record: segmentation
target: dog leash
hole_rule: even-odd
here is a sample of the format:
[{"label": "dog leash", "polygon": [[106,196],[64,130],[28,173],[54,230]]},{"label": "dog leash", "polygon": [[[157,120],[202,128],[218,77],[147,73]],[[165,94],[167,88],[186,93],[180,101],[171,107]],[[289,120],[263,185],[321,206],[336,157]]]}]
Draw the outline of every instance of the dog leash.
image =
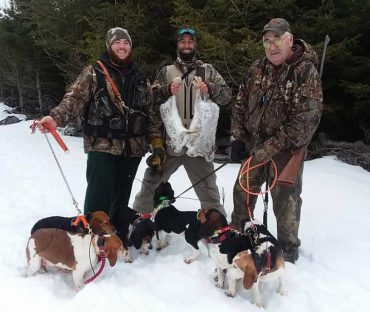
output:
[{"label": "dog leash", "polygon": [[182,195],[188,191],[193,188],[200,183],[219,170],[231,162],[229,161],[227,161],[225,162],[210,173],[198,181],[180,194],[175,197],[175,199],[179,198]]},{"label": "dog leash", "polygon": [[[67,180],[53,148],[47,135],[47,133],[44,133],[44,135],[51,151],[54,158],[57,164],[59,170],[61,174],[67,188],[72,200],[72,202],[76,209],[79,218],[76,218],[76,220],[82,221],[85,227],[86,227],[86,223],[88,226],[88,224],[81,215],[81,211],[78,206],[78,203],[73,194],[70,186]],[[46,126],[45,127],[52,135],[58,143],[65,153],[69,153],[69,150],[60,136],[56,131],[56,130]],[[31,133],[34,134],[36,130],[37,125],[40,121],[36,119],[36,121],[35,119],[30,127],[31,129]]]},{"label": "dog leash", "polygon": [[[95,274],[93,267],[91,263],[90,264],[94,275],[85,281],[84,284],[87,284],[95,280],[102,272],[105,266],[107,256],[105,252],[104,246],[105,238],[104,236],[99,236],[97,242],[97,244],[99,248],[98,258],[98,262],[102,261],[101,262],[101,265],[98,271]],[[90,251],[89,254],[90,256]]]},{"label": "dog leash", "polygon": [[[246,201],[247,211],[250,219],[253,225],[254,225],[252,221],[253,217],[252,211],[250,205],[250,196],[253,195],[257,196],[260,195],[265,195],[272,190],[275,186],[277,179],[277,166],[274,160],[269,160],[258,164],[251,167],[253,156],[252,154],[245,162],[240,170],[238,180],[240,186],[246,193]],[[274,170],[274,179],[269,187],[266,180],[266,187],[265,191],[261,192],[255,192],[251,191],[249,183],[250,176],[249,175],[251,171],[267,164],[269,162],[271,162]],[[266,228],[267,226],[267,213],[268,197],[265,196],[264,205],[264,223],[266,219]],[[245,186],[243,181],[245,175]]]}]

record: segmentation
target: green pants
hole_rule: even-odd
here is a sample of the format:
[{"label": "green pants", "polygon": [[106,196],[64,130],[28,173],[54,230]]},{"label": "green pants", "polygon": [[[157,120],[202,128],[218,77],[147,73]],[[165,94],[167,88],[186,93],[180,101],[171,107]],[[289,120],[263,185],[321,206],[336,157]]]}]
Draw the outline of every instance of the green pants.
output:
[{"label": "green pants", "polygon": [[122,229],[122,221],[121,215],[124,214],[129,202],[132,186],[137,170],[142,157],[126,157],[122,155],[114,155],[102,152],[89,152],[87,158],[87,172],[86,170],[87,187],[84,206],[84,213],[92,212],[100,210],[106,212],[109,216],[113,225],[116,227],[119,232],[126,232],[126,229]]},{"label": "green pants", "polygon": [[[300,195],[302,190],[303,161],[297,177],[297,184],[293,187],[289,187],[282,185],[275,185],[271,192],[273,204],[273,210],[276,217],[277,225],[277,236],[279,243],[284,250],[290,250],[296,248],[301,244],[298,238],[298,233],[302,200]],[[247,206],[246,207],[247,194],[241,187],[237,178],[234,187],[233,197],[234,203],[234,209],[232,213],[232,225],[239,229],[242,220],[248,217]],[[262,184],[268,179],[270,185],[274,177],[274,172],[271,162],[266,165],[255,169],[250,172],[250,190],[257,193],[261,191]],[[274,159],[277,166],[278,174],[283,169],[290,157],[290,153],[279,153]],[[254,210],[258,196],[250,195],[250,208]],[[257,215],[253,215],[262,222],[263,210]],[[243,160],[241,166],[243,166],[246,160]]]}]

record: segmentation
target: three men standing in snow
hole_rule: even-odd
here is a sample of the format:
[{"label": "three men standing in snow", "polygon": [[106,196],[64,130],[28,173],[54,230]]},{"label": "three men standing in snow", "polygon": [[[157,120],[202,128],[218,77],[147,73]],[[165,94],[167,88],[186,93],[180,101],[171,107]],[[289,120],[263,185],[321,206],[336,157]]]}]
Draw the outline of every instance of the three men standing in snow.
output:
[{"label": "three men standing in snow", "polygon": [[[227,105],[231,98],[231,91],[221,76],[211,64],[204,63],[196,58],[197,34],[191,27],[178,30],[177,58],[174,64],[161,68],[151,89],[145,74],[131,59],[132,42],[127,30],[116,27],[107,32],[107,51],[100,59],[118,88],[120,96],[115,93],[107,76],[97,64],[85,68],[59,105],[51,111],[51,116],[44,117],[39,124],[41,131],[48,127],[64,126],[71,120],[79,117],[83,120],[85,150],[88,154],[87,173],[88,184],[85,203],[85,211],[104,210],[112,217],[112,221],[124,236],[127,230],[119,228],[130,197],[133,180],[142,157],[147,151],[150,142],[153,154],[146,159],[149,166],[146,170],[140,192],[136,195],[133,208],[141,213],[153,211],[153,191],[163,181],[167,181],[178,168],[183,165],[192,184],[206,178],[194,187],[202,207],[214,207],[226,215],[220,200],[213,163],[202,156],[193,157],[188,155],[186,146],[178,151],[163,143],[166,138],[160,115],[160,106],[172,96],[176,98],[177,111],[184,128],[189,128],[193,117],[198,93],[202,99],[209,99],[218,105]],[[276,162],[279,172],[283,169],[296,148],[307,148],[320,121],[322,106],[322,94],[320,78],[316,69],[317,57],[311,46],[301,40],[294,40],[288,21],[276,17],[263,27],[262,40],[266,56],[252,64],[240,86],[236,102],[232,108],[232,137],[244,142],[248,148],[244,156],[253,156],[253,165],[272,160]],[[278,240],[283,249],[286,260],[294,263],[298,256],[298,231],[300,219],[303,161],[302,161],[296,185],[292,187],[277,186],[272,189],[273,208],[277,221]],[[241,189],[237,178],[234,188],[234,204],[231,223],[236,229],[240,229],[240,221],[248,216],[246,205],[246,193]],[[271,166],[269,162],[261,168],[251,171],[250,190],[259,193],[262,183],[273,180]],[[250,207],[253,211],[257,196],[250,196]],[[196,86],[192,83],[195,77],[201,77]]]}]

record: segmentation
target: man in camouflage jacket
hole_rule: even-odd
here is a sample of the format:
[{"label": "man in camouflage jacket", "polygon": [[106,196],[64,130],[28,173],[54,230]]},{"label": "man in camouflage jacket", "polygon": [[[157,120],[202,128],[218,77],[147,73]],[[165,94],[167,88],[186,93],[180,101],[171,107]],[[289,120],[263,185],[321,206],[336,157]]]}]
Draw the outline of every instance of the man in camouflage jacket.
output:
[{"label": "man in camouflage jacket", "polygon": [[[194,77],[198,76],[202,78],[199,88],[201,95],[208,95],[212,101],[219,105],[227,105],[231,97],[231,91],[221,76],[211,64],[205,63],[196,58],[196,34],[194,30],[189,28],[184,28],[178,31],[178,35],[177,52],[178,56],[174,64],[163,67],[157,75],[153,88],[155,103],[159,106],[168,100],[172,95],[176,95],[177,108],[184,127],[188,128],[193,117],[197,89],[193,84]],[[195,192],[200,200],[201,207],[214,207],[221,210],[225,214],[224,208],[220,202],[220,196],[216,181],[216,173],[212,174],[214,167],[212,162],[207,162],[204,157],[191,157],[186,154],[186,147],[183,148],[181,152],[177,153],[168,145],[166,148],[167,153],[166,162],[162,164],[158,162],[158,158],[150,157],[147,162],[149,166],[145,173],[141,190],[137,195],[133,207],[134,209],[143,212],[148,212],[153,210],[153,192],[158,185],[163,181],[167,181],[170,177],[179,167],[183,165],[192,184],[194,184],[209,174],[209,177],[194,187]],[[182,83],[173,82],[174,77],[182,77]],[[158,167],[161,166],[161,170],[153,171],[153,167]]]},{"label": "man in camouflage jacket", "polygon": [[[100,60],[106,68],[118,88],[123,104],[115,94],[100,64],[88,65],[80,74],[58,106],[51,110],[50,115],[40,120],[39,127],[41,131],[45,131],[45,127],[64,127],[71,121],[81,118],[84,132],[84,148],[87,155],[87,187],[84,208],[84,213],[100,210],[105,211],[111,218],[112,223],[116,226],[120,237],[125,240],[128,227],[125,216],[134,178],[141,159],[147,153],[150,141],[161,145],[160,118],[159,111],[154,109],[152,92],[147,76],[131,58],[132,40],[126,29],[117,27],[109,30],[106,39],[107,52],[101,56]],[[130,113],[124,106],[132,109],[134,113]]]},{"label": "man in camouflage jacket", "polygon": [[[253,63],[240,86],[236,104],[233,108],[231,133],[234,138],[244,141],[250,153],[253,157],[251,165],[256,165],[272,159],[276,162],[278,174],[282,171],[296,149],[302,147],[306,148],[318,126],[321,117],[322,107],[322,92],[320,79],[316,68],[317,64],[317,57],[311,46],[301,40],[294,40],[288,22],[281,18],[275,18],[265,25],[263,32],[263,41],[266,57]],[[277,221],[277,235],[287,261],[294,262],[298,257],[298,247],[300,243],[298,232],[302,200],[300,196],[302,189],[303,160],[299,170],[296,184],[292,187],[277,185],[272,189],[273,208]],[[248,214],[246,205],[247,199],[246,193],[236,180],[234,187],[234,209],[232,215],[232,224],[239,229],[242,218],[247,218]],[[271,183],[274,177],[273,166],[269,163],[250,172],[249,187],[252,192],[259,192],[263,183],[267,180]],[[249,204],[253,211],[258,196],[250,195]],[[246,183],[244,174],[242,181]]]}]

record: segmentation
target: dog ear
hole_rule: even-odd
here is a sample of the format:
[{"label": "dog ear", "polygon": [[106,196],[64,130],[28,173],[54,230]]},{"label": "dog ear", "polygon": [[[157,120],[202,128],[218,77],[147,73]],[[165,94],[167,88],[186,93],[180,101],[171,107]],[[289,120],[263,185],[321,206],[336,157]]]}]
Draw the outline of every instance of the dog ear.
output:
[{"label": "dog ear", "polygon": [[150,220],[149,221],[148,223],[151,230],[152,232],[153,230],[153,236],[155,231],[156,232],[158,229],[158,228],[155,222],[154,222]]},{"label": "dog ear", "polygon": [[141,235],[138,235],[137,231],[133,231],[130,236],[130,238],[129,238],[135,248],[136,249],[140,249],[142,245],[142,239]]},{"label": "dog ear", "polygon": [[250,265],[244,273],[243,281],[243,285],[245,289],[250,289],[257,280],[257,272],[255,267],[255,265],[253,269]]},{"label": "dog ear", "polygon": [[233,260],[233,264],[239,269],[244,272],[243,283],[244,288],[246,289],[250,289],[256,281],[257,279],[257,271],[254,260],[252,254],[248,251],[245,250],[238,253]]},{"label": "dog ear", "polygon": [[171,184],[169,182],[165,182],[167,183],[166,187],[167,185],[167,193],[168,193],[167,195],[171,203],[174,203],[176,200],[174,196],[174,189],[173,191]]},{"label": "dog ear", "polygon": [[252,254],[249,253],[245,251],[238,253],[239,257],[238,258],[234,260],[235,265],[241,270],[244,272],[243,283],[244,288],[246,289],[250,289],[257,280],[257,276],[258,276],[256,267],[253,258]]},{"label": "dog ear", "polygon": [[88,212],[85,217],[87,222],[90,222],[91,218],[92,218],[93,214],[92,212]]},{"label": "dog ear", "polygon": [[108,261],[109,259],[110,266],[114,266],[116,264],[117,260],[117,250],[113,248],[109,248],[106,250]]}]

